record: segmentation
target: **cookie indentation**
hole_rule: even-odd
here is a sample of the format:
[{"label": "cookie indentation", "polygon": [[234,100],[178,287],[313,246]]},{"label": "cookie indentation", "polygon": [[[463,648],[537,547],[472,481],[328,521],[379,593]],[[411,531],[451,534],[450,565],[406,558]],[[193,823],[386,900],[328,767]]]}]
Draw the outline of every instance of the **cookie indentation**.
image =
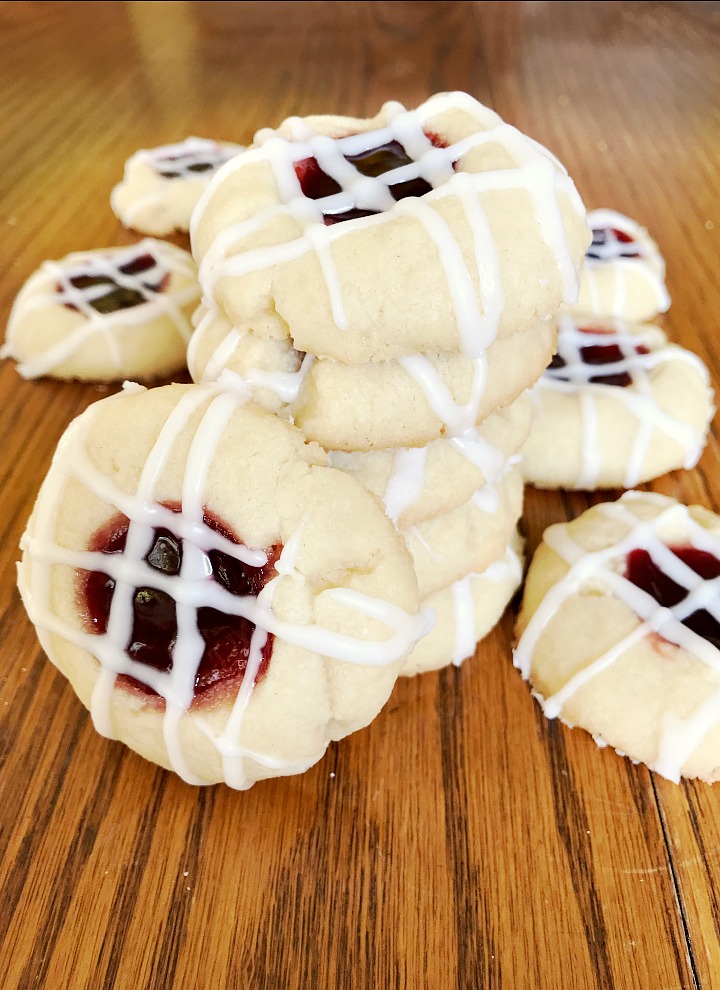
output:
[{"label": "cookie indentation", "polygon": [[[132,590],[132,616],[123,650],[130,659],[159,671],[172,671],[178,635],[177,601],[169,592],[160,587],[159,576],[183,581],[183,561],[188,542],[168,528],[157,528],[152,531],[152,543],[142,559],[145,566],[144,583]],[[195,627],[206,644],[194,678],[194,695],[196,699],[218,684],[241,681],[247,666],[254,623],[244,617],[226,614],[211,605],[198,604],[195,608]],[[252,566],[222,551],[194,547],[193,552],[200,550],[205,560],[204,570],[210,594],[197,596],[200,602],[211,599],[213,583],[235,596],[257,596],[272,575],[282,548],[274,547],[267,551],[267,563],[259,567]],[[116,582],[102,571],[83,571],[80,577],[80,599],[88,628],[99,636],[108,632]],[[125,553],[130,520],[119,514],[93,537],[89,550],[105,554]],[[222,523],[206,513],[203,521],[209,528],[237,544],[237,539]],[[156,690],[133,677],[122,675],[119,682],[146,695],[157,695]],[[262,679],[269,666],[274,636],[268,634],[256,680]],[[176,513],[179,507],[169,506]]]},{"label": "cookie indentation", "polygon": [[592,242],[586,253],[586,258],[598,261],[607,261],[619,258],[639,258],[642,254],[638,244],[628,233],[613,227],[592,228]]},{"label": "cookie indentation", "polygon": [[[673,608],[681,603],[687,596],[690,590],[685,586],[678,583],[660,568],[646,549],[638,548],[631,551],[627,556],[625,578],[654,598],[662,607]],[[720,560],[712,554],[691,546],[674,546],[668,548],[680,561],[705,580],[711,580],[720,576]],[[699,609],[684,617],[678,619],[681,623],[720,650],[720,624],[715,616],[705,609]]]},{"label": "cookie indentation", "polygon": [[169,281],[169,275],[152,254],[144,253],[114,268],[111,263],[103,259],[88,263],[85,270],[67,274],[67,286],[58,283],[57,291],[63,298],[64,306],[80,312],[85,305],[104,315],[144,304],[152,295],[165,291]]}]

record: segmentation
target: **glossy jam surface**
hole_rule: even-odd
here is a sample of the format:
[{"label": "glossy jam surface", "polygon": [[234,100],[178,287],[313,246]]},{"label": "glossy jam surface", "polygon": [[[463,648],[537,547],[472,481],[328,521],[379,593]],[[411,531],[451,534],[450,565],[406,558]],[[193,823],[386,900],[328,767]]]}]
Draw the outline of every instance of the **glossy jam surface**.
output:
[{"label": "glossy jam surface", "polygon": [[[598,366],[611,365],[625,360],[629,356],[616,342],[606,344],[593,344],[579,348],[580,359],[582,363],[589,366]],[[600,374],[589,377],[588,382],[596,384],[601,384],[619,387],[626,387],[632,384],[632,376],[627,370],[616,373]],[[567,362],[560,352],[553,357],[549,369],[557,370],[567,366]],[[595,335],[606,334],[610,335],[612,331],[602,328],[579,327],[577,332]],[[650,353],[644,344],[635,344],[633,350],[635,355],[642,355]],[[567,381],[571,380],[560,375],[555,375],[556,380]],[[562,336],[559,344],[562,351]]]},{"label": "glossy jam surface", "polygon": [[[650,595],[663,607],[673,607],[687,597],[688,590],[677,583],[659,568],[645,549],[634,549],[627,556],[625,576],[629,581]],[[669,546],[670,551],[697,574],[707,580],[720,576],[720,560],[711,554],[690,546]],[[700,609],[681,620],[684,625],[720,650],[720,624],[706,609]]]},{"label": "glossy jam surface", "polygon": [[[147,292],[145,293],[136,288],[120,285],[111,275],[104,272],[98,273],[88,271],[69,276],[68,281],[78,290],[89,290],[84,293],[87,304],[104,315],[146,303],[148,292],[158,293],[164,291],[169,280],[169,275],[164,275],[158,283],[142,279],[138,280]],[[158,261],[150,254],[142,254],[118,267],[118,272],[128,276],[140,276],[156,267]],[[73,304],[66,301],[65,306],[71,309],[79,309]],[[107,291],[100,292],[100,287]]]},{"label": "glossy jam surface", "polygon": [[[153,542],[144,559],[149,568],[147,585],[133,589],[132,630],[124,647],[126,654],[133,660],[160,671],[170,671],[173,665],[173,649],[178,633],[176,602],[168,593],[153,586],[152,571],[170,577],[180,575],[185,544],[170,529],[159,528],[153,531]],[[210,607],[199,607],[196,612],[196,627],[206,646],[195,678],[195,698],[200,698],[217,685],[241,680],[247,665],[254,624],[242,617],[229,615]],[[281,548],[273,547],[268,552],[268,563],[261,567],[250,566],[221,551],[211,549],[207,554],[213,581],[237,596],[257,595],[273,574]],[[83,571],[80,575],[79,590],[80,604],[90,631],[100,634],[106,633],[114,591],[114,582],[108,575],[98,571]],[[91,551],[109,554],[123,553],[127,539],[128,521],[126,517],[119,515],[94,535],[89,547]],[[270,634],[263,649],[258,679],[267,671],[274,639]],[[236,543],[237,539],[217,520],[207,514],[204,521],[210,528]],[[121,681],[146,695],[155,695],[152,689],[133,678],[122,675]]]},{"label": "glossy jam surface", "polygon": [[600,261],[610,260],[618,258],[637,258],[642,255],[637,244],[629,234],[616,228],[606,228],[596,228],[592,230],[592,242],[586,253],[587,258]]},{"label": "glossy jam surface", "polygon": [[[378,177],[415,161],[399,141],[393,140],[381,146],[343,157],[363,176]],[[343,187],[335,180],[324,172],[315,158],[308,158],[295,163],[295,169],[303,193],[308,199],[319,200],[343,192]],[[431,191],[432,187],[426,180],[418,177],[409,180],[390,184],[388,188],[395,202],[410,197],[420,197]],[[338,213],[324,213],[324,223],[328,225],[375,214],[380,211],[356,208]],[[444,147],[443,143],[436,135],[427,135],[435,147]]]}]

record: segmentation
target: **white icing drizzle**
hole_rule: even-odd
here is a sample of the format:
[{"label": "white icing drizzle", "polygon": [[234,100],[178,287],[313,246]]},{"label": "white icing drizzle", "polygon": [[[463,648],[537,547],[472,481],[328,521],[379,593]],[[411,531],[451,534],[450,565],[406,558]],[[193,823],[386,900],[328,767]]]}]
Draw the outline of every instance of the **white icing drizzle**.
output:
[{"label": "white icing drizzle", "polygon": [[[601,257],[585,257],[581,273],[581,282],[587,292],[590,314],[622,317],[627,311],[632,282],[640,279],[654,300],[655,311],[661,313],[668,311],[671,301],[664,281],[665,263],[657,247],[645,230],[629,217],[610,209],[598,209],[588,213],[587,221],[593,231],[621,231],[631,238],[632,244],[624,243],[610,234],[603,245],[591,245],[587,252]],[[608,301],[602,290],[612,274],[612,299]],[[637,252],[638,257],[622,257],[621,252],[629,248]]]},{"label": "white icing drizzle", "polygon": [[428,450],[426,446],[419,448],[399,448],[394,455],[393,471],[387,485],[383,499],[388,517],[396,524],[399,518],[406,510],[417,502],[423,490],[425,479],[425,468]]},{"label": "white icing drizzle", "polygon": [[[679,781],[684,765],[720,719],[720,650],[682,623],[682,619],[703,608],[720,622],[720,578],[705,580],[670,551],[661,534],[669,528],[683,531],[682,542],[720,559],[720,539],[693,519],[687,507],[661,495],[628,491],[618,502],[599,505],[595,510],[616,518],[627,526],[626,534],[607,548],[594,552],[585,550],[571,538],[566,525],[551,526],[542,539],[570,566],[566,575],[549,590],[530,620],[514,652],[514,663],[526,680],[531,676],[533,654],[543,633],[568,597],[581,592],[587,582],[602,583],[642,620],[632,631],[574,675],[549,698],[535,694],[548,719],[560,716],[565,705],[576,692],[613,664],[636,644],[652,633],[660,635],[709,667],[719,685],[685,720],[669,713],[659,727],[657,754],[649,767],[672,781]],[[630,550],[643,548],[655,563],[673,582],[687,589],[688,594],[675,607],[662,607],[645,591],[633,584],[619,572]],[[660,509],[653,519],[643,520],[633,513],[632,502],[639,499],[656,502]]]},{"label": "white icing drizzle", "polygon": [[[122,366],[122,356],[118,339],[124,328],[137,326],[163,316],[168,317],[184,342],[190,339],[192,328],[182,308],[199,298],[200,290],[195,278],[195,268],[190,256],[171,245],[152,239],[146,239],[129,248],[71,254],[60,262],[46,261],[29,281],[19,295],[10,314],[7,331],[7,342],[0,352],[1,357],[13,357],[15,349],[14,339],[24,315],[34,310],[55,306],[72,306],[83,319],[77,329],[43,352],[18,364],[17,370],[23,377],[32,378],[47,374],[70,358],[93,336],[100,335],[105,339],[113,362],[119,370]],[[103,314],[94,309],[90,302],[113,292],[117,286],[139,293],[144,301],[138,305]],[[193,282],[180,290],[171,287],[161,292],[151,287],[160,284],[174,273],[192,277]],[[152,256],[155,266],[136,274],[126,274],[120,269],[144,255]],[[81,275],[106,276],[115,283],[77,288],[70,280]]]},{"label": "white icing drizzle", "polygon": [[432,410],[443,423],[447,436],[477,440],[476,424],[478,419],[480,405],[485,391],[487,380],[487,358],[484,353],[473,361],[472,382],[468,401],[463,404],[456,403],[450,391],[429,359],[422,355],[411,355],[398,358],[398,362],[421,388]]},{"label": "white icing drizzle", "polygon": [[[709,375],[703,362],[695,355],[678,346],[664,343],[660,347],[653,333],[630,332],[622,322],[611,320],[602,321],[606,332],[582,330],[577,320],[565,313],[559,317],[558,354],[566,363],[561,367],[547,369],[534,387],[534,397],[538,402],[544,390],[580,397],[582,423],[582,467],[574,485],[579,489],[591,489],[596,486],[602,464],[597,424],[596,398],[606,397],[625,404],[630,417],[638,424],[623,483],[627,488],[638,484],[642,477],[642,469],[656,431],[668,436],[685,450],[684,467],[691,468],[696,464],[704,449],[705,437],[692,426],[678,419],[661,409],[653,395],[652,376],[654,371],[665,363],[677,361],[689,364],[696,370],[705,388],[709,387]],[[617,346],[623,356],[621,360],[600,364],[587,364],[582,361],[582,349],[595,346]],[[594,377],[628,374],[632,382],[625,387],[590,381]],[[648,353],[637,353],[637,346],[647,347]]]},{"label": "white icing drizzle", "polygon": [[[307,123],[293,118],[283,125],[293,139],[287,140],[268,128],[255,135],[256,147],[227,163],[201,198],[191,221],[191,237],[195,243],[199,224],[216,189],[225,178],[241,168],[263,162],[270,163],[276,182],[280,201],[251,218],[228,225],[214,240],[201,263],[200,278],[207,295],[212,297],[217,279],[258,271],[314,251],[320,264],[334,321],[341,330],[347,327],[340,280],[332,255],[332,243],[354,231],[385,222],[403,212],[417,220],[437,246],[457,322],[461,350],[476,359],[495,337],[503,303],[500,269],[491,231],[478,197],[486,192],[522,188],[530,194],[543,239],[553,254],[562,282],[566,303],[577,298],[577,277],[564,229],[558,197],[561,192],[569,198],[573,207],[582,213],[582,205],[570,179],[553,156],[465,94],[451,94],[429,100],[416,111],[407,111],[397,102],[383,108],[391,116],[385,127],[335,139],[312,133]],[[457,106],[472,114],[483,130],[443,149],[434,146],[423,130],[438,114]],[[448,195],[457,196],[473,239],[480,308],[472,277],[452,232],[434,207]],[[394,141],[401,143],[413,161],[376,177],[363,176],[346,158]],[[501,144],[515,163],[514,167],[474,173],[453,170],[463,155],[484,144]],[[236,247],[279,215],[290,215],[299,226],[298,237],[269,247],[253,248],[237,253]],[[341,185],[341,192],[316,200],[305,198],[295,170],[296,163],[315,158],[323,172]],[[395,202],[388,187],[414,179],[423,179],[433,187],[428,194]],[[326,226],[322,216],[354,209],[385,211]]]},{"label": "white icing drizzle", "polygon": [[[32,563],[29,587],[19,575],[23,600],[46,650],[52,655],[51,636],[58,636],[96,656],[101,667],[92,698],[92,719],[100,732],[113,736],[111,709],[114,678],[124,673],[151,688],[164,699],[163,733],[172,767],[186,781],[199,783],[187,765],[179,729],[193,700],[195,676],[205,648],[197,627],[197,610],[207,606],[231,616],[242,616],[255,624],[246,671],[227,728],[216,739],[200,715],[199,720],[222,756],[225,778],[232,787],[248,786],[242,762],[247,755],[268,766],[294,773],[297,767],[243,749],[239,744],[242,722],[262,659],[262,648],[269,632],[287,642],[337,660],[372,666],[388,665],[408,653],[415,641],[426,633],[430,619],[427,610],[414,617],[391,603],[345,588],[329,588],[318,594],[383,624],[392,634],[381,642],[361,640],[311,624],[302,626],[278,619],[273,610],[273,598],[282,579],[304,580],[294,566],[304,520],[284,547],[276,571],[257,597],[233,595],[213,579],[208,553],[215,548],[256,568],[267,563],[267,553],[238,545],[212,529],[204,520],[204,496],[207,474],[228,421],[248,393],[223,380],[212,386],[200,386],[187,391],[169,415],[148,457],[134,495],[123,491],[94,465],[86,449],[86,439],[95,414],[93,406],[70,426],[59,446],[53,469],[38,497],[35,535],[24,534],[22,546]],[[68,480],[76,479],[89,491],[118,510],[129,519],[125,552],[109,554],[64,548],[55,543],[56,515]],[[125,651],[133,629],[132,594],[137,587],[153,587],[176,600],[177,633],[171,671],[160,671],[133,660]],[[50,582],[54,564],[105,573],[115,585],[105,634],[93,634],[57,615],[51,607]],[[178,437],[201,405],[205,404],[188,451],[182,490],[182,513],[177,513],[153,501],[155,486],[173,453]],[[170,575],[153,569],[144,558],[152,544],[154,528],[167,528],[184,542],[180,574]]]},{"label": "white icing drizzle", "polygon": [[522,577],[522,561],[512,546],[508,545],[504,555],[480,573],[471,573],[451,585],[455,626],[455,639],[451,663],[459,667],[463,661],[474,654],[477,643],[473,585],[478,579],[495,583],[511,580],[517,587]]}]

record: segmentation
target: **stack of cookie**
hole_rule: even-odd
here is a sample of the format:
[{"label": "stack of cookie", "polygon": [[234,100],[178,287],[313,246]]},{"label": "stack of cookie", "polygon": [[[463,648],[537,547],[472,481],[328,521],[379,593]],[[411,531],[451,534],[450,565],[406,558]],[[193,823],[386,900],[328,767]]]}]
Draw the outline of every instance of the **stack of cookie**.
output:
[{"label": "stack of cookie", "polygon": [[204,299],[187,357],[195,382],[238,381],[252,388],[255,401],[288,418],[330,452],[331,464],[352,474],[381,499],[412,554],[422,601],[436,610],[436,629],[414,650],[402,672],[409,674],[463,660],[496,622],[522,577],[515,526],[522,510],[522,479],[515,462],[530,425],[530,404],[525,393],[547,366],[555,349],[554,313],[577,296],[577,269],[589,240],[584,210],[570,179],[551,155],[466,94],[437,95],[412,112],[393,102],[370,120],[334,117],[290,118],[276,130],[259,131],[251,148],[222,167],[192,214],[191,233]]}]

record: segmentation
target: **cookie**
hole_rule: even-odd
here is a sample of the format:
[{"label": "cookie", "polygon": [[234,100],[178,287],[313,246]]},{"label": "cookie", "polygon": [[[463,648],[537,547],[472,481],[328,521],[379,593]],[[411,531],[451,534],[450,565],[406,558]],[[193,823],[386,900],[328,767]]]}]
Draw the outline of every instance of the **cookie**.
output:
[{"label": "cookie", "polygon": [[195,265],[189,253],[164,242],[146,239],[132,246],[71,254],[60,261],[47,261],[34,273],[19,292],[9,318],[2,356],[16,359],[18,373],[27,378],[46,376],[101,381],[160,378],[185,366],[185,353],[191,330],[190,317],[198,302],[200,293]]},{"label": "cookie", "polygon": [[200,319],[188,351],[188,366],[195,381],[211,381],[229,372],[251,386],[258,402],[276,411],[284,410],[309,438],[316,440],[329,450],[366,451],[378,448],[418,447],[441,437],[468,437],[475,426],[499,408],[509,405],[540,376],[555,351],[557,330],[551,321],[540,322],[520,335],[494,342],[478,360],[459,354],[417,355],[392,361],[350,365],[297,352],[288,341],[268,341],[246,329],[235,328],[212,307]]},{"label": "cookie", "polygon": [[429,634],[421,639],[407,658],[401,670],[401,676],[411,676],[451,665],[460,666],[462,662],[475,654],[478,643],[487,636],[498,622],[522,580],[521,542],[516,533],[503,555],[482,572],[469,574],[425,599],[421,604],[435,613],[435,623]]},{"label": "cookie", "polygon": [[511,403],[528,387],[535,382],[549,362],[556,347],[556,327],[550,322],[541,322],[530,330],[493,343],[482,358],[470,359],[461,354],[417,355],[396,360],[355,366],[324,359],[311,360],[298,377],[298,396],[288,407],[296,424],[310,437],[329,450],[365,451],[377,448],[415,447],[427,444],[436,439],[467,436],[488,416]]},{"label": "cookie", "polygon": [[588,212],[587,219],[592,231],[592,244],[588,249],[580,272],[580,288],[577,303],[570,308],[573,313],[603,316],[638,322],[648,321],[669,309],[670,299],[665,284],[665,263],[656,244],[646,230],[629,217],[608,208]]},{"label": "cookie", "polygon": [[529,570],[517,630],[520,636],[514,662],[531,685],[546,715],[587,729],[601,745],[605,743],[675,782],[682,776],[714,781],[720,777],[720,517],[698,506],[686,507],[672,499],[652,493],[627,492],[618,502],[598,504],[570,523],[552,526],[546,531]]},{"label": "cookie", "polygon": [[124,225],[147,234],[164,236],[176,231],[188,231],[192,212],[216,171],[226,162],[243,150],[243,146],[194,137],[190,137],[179,143],[138,151],[126,162],[122,181],[112,189],[110,201],[113,211]]},{"label": "cookie", "polygon": [[96,403],[72,423],[61,441],[23,539],[19,581],[22,598],[47,654],[70,681],[100,731],[194,783],[225,782],[241,789],[262,778],[299,772],[319,760],[330,742],[366,725],[385,704],[406,654],[428,627],[428,615],[418,612],[416,578],[405,546],[376,499],[351,477],[324,465],[325,454],[285,421],[245,401],[241,392],[217,386],[173,385],[145,391],[139,385]]},{"label": "cookie", "polygon": [[522,512],[523,498],[523,486],[521,474],[515,467],[508,467],[503,477],[495,483],[486,485],[461,506],[435,518],[403,530],[402,534],[410,551],[417,578],[420,598],[424,599],[469,574],[483,571],[503,554]]},{"label": "cookie", "polygon": [[477,436],[434,441],[425,447],[378,450],[363,453],[331,452],[330,461],[332,465],[350,473],[383,501],[388,515],[400,529],[405,529],[450,511],[467,501],[483,485],[500,480],[510,461],[516,464],[515,456],[529,433],[533,406],[528,393],[523,393],[511,405],[492,414],[481,424]]},{"label": "cookie", "polygon": [[463,92],[437,95],[413,111],[388,102],[374,119],[321,116],[288,119],[276,130],[258,131],[252,148],[223,166],[198,204],[191,223],[191,238],[206,297],[215,301],[234,326],[247,326],[263,337],[291,337],[297,350],[353,364],[389,360],[416,353],[461,352],[474,359],[496,338],[519,332],[577,297],[577,270],[590,239],[582,204],[565,170],[551,154]]},{"label": "cookie", "polygon": [[568,315],[559,319],[558,353],[531,392],[536,411],[530,435],[522,450],[522,470],[526,481],[541,487],[591,490],[600,488],[631,487],[675,469],[694,467],[703,450],[713,409],[707,369],[696,355],[667,341],[665,334],[656,326],[624,324],[606,320],[577,321]]}]

